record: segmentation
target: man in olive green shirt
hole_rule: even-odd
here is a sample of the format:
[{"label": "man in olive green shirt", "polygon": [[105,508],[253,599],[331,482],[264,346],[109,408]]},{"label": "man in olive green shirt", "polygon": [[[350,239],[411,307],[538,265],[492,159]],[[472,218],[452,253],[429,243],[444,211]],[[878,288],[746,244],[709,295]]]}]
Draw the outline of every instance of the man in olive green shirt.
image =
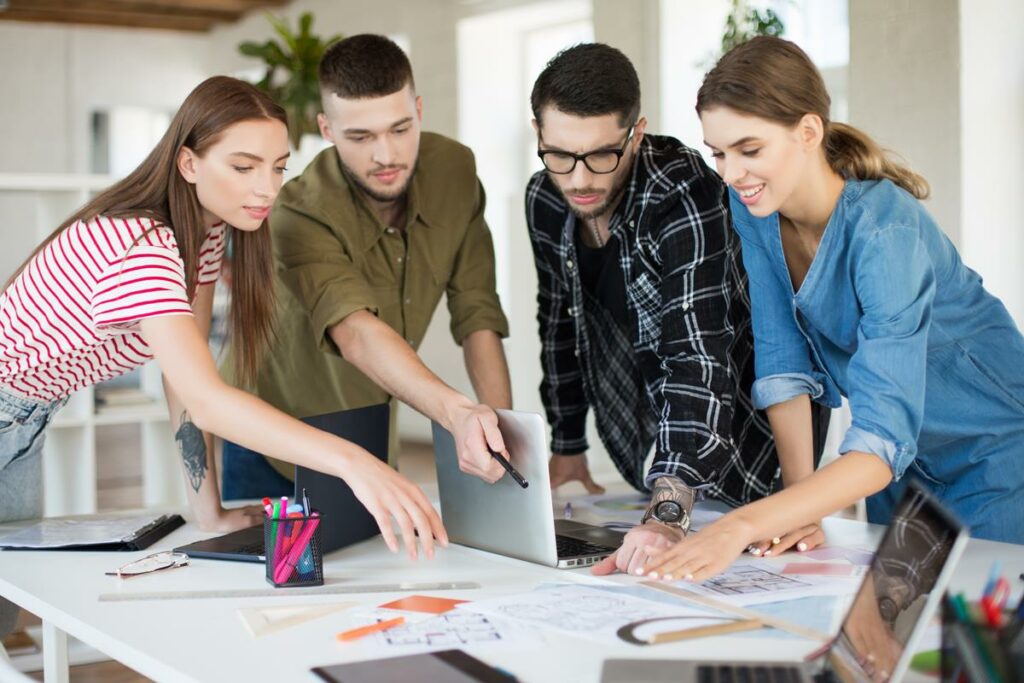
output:
[{"label": "man in olive green shirt", "polygon": [[[505,472],[487,450],[505,451],[493,408],[511,408],[510,380],[501,341],[509,330],[496,293],[493,245],[484,217],[484,197],[470,149],[440,135],[420,132],[422,101],[415,93],[411,67],[402,50],[384,36],[357,35],[338,42],[326,52],[319,67],[324,112],[317,117],[322,135],[335,146],[320,153],[300,175],[282,188],[270,220],[279,277],[276,336],[254,390],[261,398],[292,415],[306,416],[392,401],[392,437],[398,399],[446,427],[456,438],[461,469],[493,483]],[[442,294],[446,294],[454,340],[460,345],[479,404],[451,388],[426,367],[416,353]],[[224,499],[279,495],[291,486],[293,466],[269,459],[279,474],[268,472],[262,457],[228,442],[224,451]],[[392,439],[391,458],[394,462],[396,439]]]}]

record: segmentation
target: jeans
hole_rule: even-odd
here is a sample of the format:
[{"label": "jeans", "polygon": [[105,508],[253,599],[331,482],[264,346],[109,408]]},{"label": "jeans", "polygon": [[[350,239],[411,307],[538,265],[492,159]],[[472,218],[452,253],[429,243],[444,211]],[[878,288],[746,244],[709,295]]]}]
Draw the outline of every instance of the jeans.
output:
[{"label": "jeans", "polygon": [[[0,522],[37,518],[42,516],[43,507],[42,486],[42,451],[46,428],[54,413],[63,405],[63,401],[47,403],[19,396],[0,387]],[[0,597],[0,639],[14,628],[19,611],[17,606]]]},{"label": "jeans", "polygon": [[221,494],[223,500],[258,499],[264,497],[275,499],[285,495],[291,497],[294,492],[294,484],[272,467],[263,455],[234,443],[225,440],[223,444],[222,457],[222,481]]}]

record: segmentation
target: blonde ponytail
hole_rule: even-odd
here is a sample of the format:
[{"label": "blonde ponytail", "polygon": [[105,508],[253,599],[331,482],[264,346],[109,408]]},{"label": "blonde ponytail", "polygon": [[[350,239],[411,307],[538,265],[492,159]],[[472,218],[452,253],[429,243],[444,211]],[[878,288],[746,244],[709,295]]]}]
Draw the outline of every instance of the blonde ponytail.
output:
[{"label": "blonde ponytail", "polygon": [[865,180],[888,179],[918,199],[924,199],[929,196],[930,188],[925,178],[903,165],[896,162],[868,135],[854,127],[843,123],[829,122],[825,142],[825,150],[826,158],[831,168],[844,177]]}]

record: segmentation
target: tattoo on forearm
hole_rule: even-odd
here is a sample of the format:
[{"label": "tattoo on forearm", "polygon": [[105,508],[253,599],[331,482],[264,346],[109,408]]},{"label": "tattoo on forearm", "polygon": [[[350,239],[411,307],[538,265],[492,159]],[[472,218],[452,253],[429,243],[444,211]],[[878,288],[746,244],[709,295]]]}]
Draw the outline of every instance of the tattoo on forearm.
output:
[{"label": "tattoo on forearm", "polygon": [[652,491],[652,502],[669,499],[684,502],[688,508],[693,506],[695,495],[694,491],[677,478],[670,476],[663,476],[656,479]]},{"label": "tattoo on forearm", "polygon": [[207,450],[202,431],[192,422],[186,410],[181,416],[179,428],[175,434],[175,438],[189,478],[190,483],[194,491],[198,492],[205,478],[207,469]]}]

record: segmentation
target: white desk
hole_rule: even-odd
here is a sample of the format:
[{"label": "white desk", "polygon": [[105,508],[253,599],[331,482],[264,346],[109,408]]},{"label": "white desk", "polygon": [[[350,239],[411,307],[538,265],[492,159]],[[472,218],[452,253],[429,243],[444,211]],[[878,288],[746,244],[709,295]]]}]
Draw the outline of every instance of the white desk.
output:
[{"label": "white desk", "polygon": [[[66,634],[72,635],[156,681],[316,681],[309,667],[365,658],[361,643],[337,643],[335,633],[358,624],[348,612],[340,612],[258,639],[251,638],[236,613],[237,607],[356,601],[373,607],[401,595],[397,593],[287,597],[98,602],[102,593],[266,588],[263,565],[195,560],[190,567],[124,580],[102,574],[143,553],[0,552],[0,594],[44,619],[45,680],[52,683],[67,682]],[[377,584],[407,581],[476,581],[482,589],[444,593],[456,598],[475,599],[529,590],[540,583],[571,580],[592,581],[586,570],[567,571],[551,569],[454,546],[441,552],[433,561],[410,562],[404,555],[392,556],[378,538],[327,556],[324,573],[328,584]],[[647,648],[585,640],[549,631],[542,647],[468,651],[517,675],[523,681],[597,681],[604,658],[648,656],[660,658],[705,657],[727,659],[741,651],[744,658],[785,659],[800,657],[817,646],[807,641],[734,635]],[[1000,558],[1014,577],[1024,566],[1024,547],[972,540],[957,570],[952,588],[978,593],[993,559]],[[876,544],[881,528],[847,520],[829,519],[824,523],[831,543]],[[174,532],[149,552],[194,540],[202,535],[191,524]]]}]

